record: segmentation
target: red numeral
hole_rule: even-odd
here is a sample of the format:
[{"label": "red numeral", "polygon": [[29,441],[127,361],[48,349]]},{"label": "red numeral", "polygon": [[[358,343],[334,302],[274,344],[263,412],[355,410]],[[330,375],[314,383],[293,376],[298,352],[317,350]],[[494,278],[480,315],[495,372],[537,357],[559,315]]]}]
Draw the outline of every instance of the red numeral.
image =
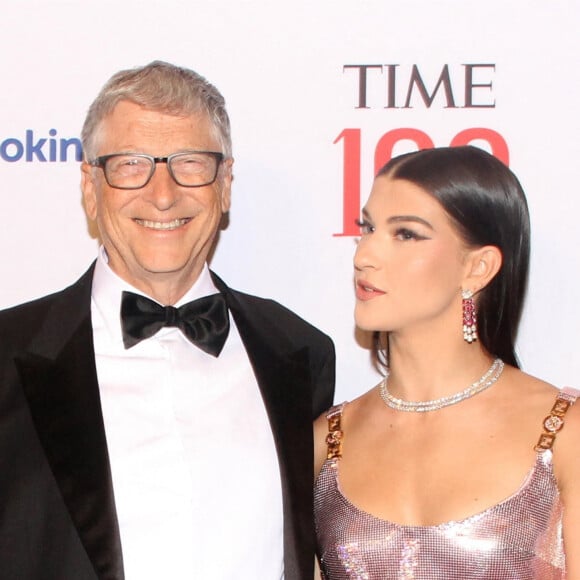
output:
[{"label": "red numeral", "polygon": [[355,221],[360,218],[361,158],[361,129],[346,129],[335,139],[334,144],[342,139],[344,141],[343,168],[343,229],[342,233],[334,234],[336,236],[356,236],[360,233]]},{"label": "red numeral", "polygon": [[498,132],[485,128],[470,128],[462,131],[453,138],[450,144],[452,146],[458,146],[467,145],[475,140],[484,140],[490,145],[491,153],[506,165],[509,165],[509,151],[508,146],[504,138]]},{"label": "red numeral", "polygon": [[[344,129],[335,140],[334,144],[343,140],[343,231],[333,236],[359,236],[359,230],[355,222],[360,218],[361,176],[361,129]],[[395,145],[402,141],[412,141],[418,150],[435,147],[432,139],[423,131],[412,128],[398,128],[385,133],[379,140],[375,148],[374,163],[374,169],[375,173],[392,158]],[[486,141],[490,145],[491,153],[507,165],[509,164],[509,148],[504,138],[496,131],[486,128],[470,128],[459,132],[452,140],[449,146],[459,146],[466,145],[476,140]]]},{"label": "red numeral", "polygon": [[379,140],[375,149],[375,157],[374,162],[375,174],[391,159],[394,147],[399,142],[405,140],[409,140],[415,143],[418,149],[434,148],[433,140],[425,133],[417,129],[409,128],[399,128],[385,133]]}]

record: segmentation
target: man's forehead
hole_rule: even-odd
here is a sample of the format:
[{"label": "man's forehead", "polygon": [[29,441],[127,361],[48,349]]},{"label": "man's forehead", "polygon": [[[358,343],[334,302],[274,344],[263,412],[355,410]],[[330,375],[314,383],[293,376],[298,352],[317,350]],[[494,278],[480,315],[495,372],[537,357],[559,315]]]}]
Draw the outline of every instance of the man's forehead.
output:
[{"label": "man's forehead", "polygon": [[102,147],[123,147],[129,151],[139,147],[140,143],[148,144],[159,143],[169,146],[174,143],[179,148],[186,148],[215,149],[219,144],[219,135],[206,113],[202,112],[180,114],[176,114],[145,107],[129,101],[120,101],[108,115],[104,118],[97,131],[98,136],[97,140]]},{"label": "man's forehead", "polygon": [[196,124],[207,125],[211,123],[208,114],[200,107],[193,110],[189,110],[184,107],[171,106],[173,107],[161,106],[157,107],[153,106],[146,106],[127,99],[122,99],[115,104],[108,113],[104,116],[103,121],[143,120],[152,119],[166,119],[171,122],[180,121]]}]

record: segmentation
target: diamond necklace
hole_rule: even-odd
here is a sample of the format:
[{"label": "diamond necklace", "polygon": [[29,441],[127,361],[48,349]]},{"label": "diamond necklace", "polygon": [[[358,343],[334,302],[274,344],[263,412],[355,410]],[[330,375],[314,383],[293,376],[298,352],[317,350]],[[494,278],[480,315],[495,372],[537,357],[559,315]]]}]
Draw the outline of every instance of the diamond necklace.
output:
[{"label": "diamond necklace", "polygon": [[427,401],[407,401],[394,397],[388,390],[387,383],[388,373],[381,383],[379,391],[381,397],[385,404],[391,408],[399,411],[414,412],[424,412],[436,410],[458,403],[479,393],[493,385],[499,378],[504,368],[504,363],[500,358],[496,358],[493,362],[491,366],[481,378],[465,389],[455,394]]}]

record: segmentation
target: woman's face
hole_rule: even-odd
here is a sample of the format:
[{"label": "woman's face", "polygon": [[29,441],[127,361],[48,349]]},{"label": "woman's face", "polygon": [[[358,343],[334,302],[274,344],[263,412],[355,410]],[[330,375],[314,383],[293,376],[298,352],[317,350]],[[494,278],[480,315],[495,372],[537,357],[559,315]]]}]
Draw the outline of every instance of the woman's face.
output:
[{"label": "woman's face", "polygon": [[462,282],[466,276],[468,249],[440,203],[429,193],[409,181],[380,176],[375,181],[369,198],[362,212],[361,237],[354,257],[356,297],[355,317],[357,325],[363,329],[395,332],[448,320],[450,324],[460,324]]}]

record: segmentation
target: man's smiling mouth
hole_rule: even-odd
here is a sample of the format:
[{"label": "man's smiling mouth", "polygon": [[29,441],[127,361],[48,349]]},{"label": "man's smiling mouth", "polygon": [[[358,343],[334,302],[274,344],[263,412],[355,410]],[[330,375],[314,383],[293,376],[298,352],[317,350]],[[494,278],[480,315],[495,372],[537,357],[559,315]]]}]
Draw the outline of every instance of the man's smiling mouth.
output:
[{"label": "man's smiling mouth", "polygon": [[168,222],[163,222],[146,220],[135,218],[134,221],[140,225],[147,228],[151,229],[160,230],[171,230],[176,229],[184,225],[189,222],[191,218],[178,218]]}]

